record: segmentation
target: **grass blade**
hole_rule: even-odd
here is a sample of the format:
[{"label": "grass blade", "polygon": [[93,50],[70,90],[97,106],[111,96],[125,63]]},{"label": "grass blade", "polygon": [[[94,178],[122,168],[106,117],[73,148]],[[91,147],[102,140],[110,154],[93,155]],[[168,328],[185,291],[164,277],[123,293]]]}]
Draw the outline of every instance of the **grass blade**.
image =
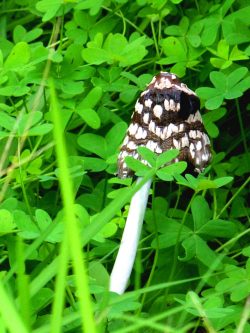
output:
[{"label": "grass blade", "polygon": [[76,286],[78,291],[83,330],[88,333],[92,333],[96,332],[91,300],[90,295],[86,270],[80,237],[80,232],[78,231],[77,222],[74,212],[74,202],[73,189],[68,166],[68,162],[62,124],[61,126],[61,121],[59,104],[57,100],[56,93],[53,80],[51,78],[50,83],[51,105],[51,113],[54,125],[54,139],[56,143],[55,147],[56,151],[57,161],[60,172],[59,173],[59,179],[62,199],[65,211],[66,231],[69,240],[71,257],[75,274]]}]

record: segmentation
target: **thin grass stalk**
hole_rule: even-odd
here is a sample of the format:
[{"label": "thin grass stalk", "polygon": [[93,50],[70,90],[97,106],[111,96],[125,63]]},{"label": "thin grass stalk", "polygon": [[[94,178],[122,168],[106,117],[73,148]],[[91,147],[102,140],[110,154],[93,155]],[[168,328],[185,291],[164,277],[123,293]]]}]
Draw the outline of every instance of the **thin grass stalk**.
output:
[{"label": "thin grass stalk", "polygon": [[66,233],[64,231],[64,236],[63,240],[61,244],[58,263],[58,272],[56,277],[55,286],[55,291],[54,300],[52,306],[52,313],[50,331],[52,333],[60,333],[62,330],[62,315],[64,306],[65,294],[66,279],[68,268],[69,253],[68,238]]},{"label": "thin grass stalk", "polygon": [[54,126],[54,139],[56,144],[55,147],[59,172],[59,179],[61,194],[63,202],[65,214],[65,230],[69,239],[70,252],[74,270],[76,286],[78,293],[83,330],[87,333],[96,333],[96,328],[93,312],[93,308],[88,283],[88,278],[85,265],[83,252],[80,237],[80,233],[78,229],[77,222],[74,212],[74,203],[73,188],[68,165],[68,161],[66,149],[66,145],[61,120],[59,104],[57,98],[54,83],[52,79],[50,79],[49,83],[51,99],[51,113]]},{"label": "thin grass stalk", "polygon": [[29,333],[29,332],[24,323],[17,309],[15,308],[13,300],[10,297],[6,291],[1,280],[0,281],[0,313],[3,320],[7,329],[8,329],[10,333]]}]

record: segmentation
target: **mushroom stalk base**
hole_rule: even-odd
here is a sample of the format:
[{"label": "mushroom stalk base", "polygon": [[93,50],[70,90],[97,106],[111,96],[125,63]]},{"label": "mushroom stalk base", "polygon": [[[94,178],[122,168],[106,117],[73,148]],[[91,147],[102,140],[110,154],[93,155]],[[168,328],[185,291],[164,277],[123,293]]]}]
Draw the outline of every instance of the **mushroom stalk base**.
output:
[{"label": "mushroom stalk base", "polygon": [[[142,227],[143,221],[148,199],[152,179],[143,185],[139,191],[134,194],[131,201],[128,215],[121,242],[119,250],[111,273],[110,280],[109,290],[118,294],[123,294],[125,290],[131,273],[135,258],[137,249]],[[141,182],[141,178],[138,178],[137,183]]]}]

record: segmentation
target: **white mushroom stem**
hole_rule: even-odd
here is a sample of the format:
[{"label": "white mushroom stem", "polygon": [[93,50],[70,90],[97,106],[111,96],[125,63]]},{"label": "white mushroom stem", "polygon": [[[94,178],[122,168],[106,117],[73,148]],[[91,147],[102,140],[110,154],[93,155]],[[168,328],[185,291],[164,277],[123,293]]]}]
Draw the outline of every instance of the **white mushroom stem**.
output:
[{"label": "white mushroom stem", "polygon": [[[150,179],[135,193],[131,200],[129,211],[125,226],[123,233],[119,250],[111,273],[109,290],[118,294],[122,294],[125,290],[131,273],[135,258],[137,249],[142,227],[143,221],[148,199],[152,179]],[[143,179],[138,177],[137,184]]]}]

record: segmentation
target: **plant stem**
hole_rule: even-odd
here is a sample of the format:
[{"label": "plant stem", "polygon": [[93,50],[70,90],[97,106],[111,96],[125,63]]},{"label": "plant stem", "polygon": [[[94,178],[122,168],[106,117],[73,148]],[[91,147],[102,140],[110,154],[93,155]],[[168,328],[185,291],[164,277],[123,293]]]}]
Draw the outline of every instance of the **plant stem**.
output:
[{"label": "plant stem", "polygon": [[248,296],[246,300],[246,302],[242,312],[240,321],[238,326],[237,329],[236,333],[243,333],[243,332],[246,327],[245,327],[248,321],[250,313],[250,296]]},{"label": "plant stem", "polygon": [[230,205],[232,202],[243,189],[248,183],[250,180],[250,175],[246,180],[238,189],[226,204],[221,210],[219,214],[216,217],[217,220],[222,214]]},{"label": "plant stem", "polygon": [[242,119],[241,114],[239,103],[238,99],[234,100],[236,101],[236,106],[237,114],[239,122],[240,129],[243,143],[244,149],[247,154],[248,154],[248,150],[246,138],[245,132]]},{"label": "plant stem", "polygon": [[[127,219],[122,238],[120,246],[113,269],[110,278],[110,285],[109,290],[116,293],[121,294],[124,292],[131,273],[135,258],[142,226],[150,188],[152,180],[151,179],[146,182],[138,192],[136,192],[131,201],[130,207]],[[137,183],[141,183],[141,178],[138,178]]]},{"label": "plant stem", "polygon": [[[179,245],[181,234],[182,229],[186,220],[187,215],[190,209],[192,203],[196,195],[196,192],[195,192],[190,200],[188,205],[185,211],[182,219],[180,228],[178,232],[175,246],[174,250],[173,259],[173,265],[171,269],[171,270],[168,281],[169,280],[170,281],[173,279],[176,269],[178,257]],[[167,293],[166,294],[167,296]]]},{"label": "plant stem", "polygon": [[160,56],[159,50],[158,46],[156,34],[153,22],[151,19],[151,27],[154,41],[156,52],[159,59]]}]

